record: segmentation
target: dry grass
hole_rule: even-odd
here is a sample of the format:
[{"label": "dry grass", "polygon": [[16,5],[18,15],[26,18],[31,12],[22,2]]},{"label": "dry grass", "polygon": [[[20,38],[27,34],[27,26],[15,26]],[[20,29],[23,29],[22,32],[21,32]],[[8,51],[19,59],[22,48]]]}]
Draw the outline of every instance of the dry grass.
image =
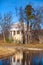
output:
[{"label": "dry grass", "polygon": [[[20,47],[25,48],[39,48],[43,49],[43,43],[41,44],[37,43],[33,44],[34,43],[29,44],[31,43],[27,44],[22,44],[10,43],[12,44],[8,43],[0,43],[0,59],[3,58],[9,57],[13,55],[16,51],[16,50],[12,49],[12,47],[16,47],[20,48],[18,47],[22,48]],[[7,46],[10,46],[11,48],[8,47],[7,49]],[[25,51],[29,52],[26,50],[25,50]],[[4,46],[6,47],[3,47]],[[35,50],[35,52],[36,52],[36,51]]]},{"label": "dry grass", "polygon": [[7,46],[16,47],[14,46],[21,47],[32,48],[42,48],[43,50],[43,43],[36,43],[32,44],[34,43],[23,44],[11,43],[12,44],[8,43],[0,43],[0,46]]},{"label": "dry grass", "polygon": [[13,55],[15,55],[13,54],[17,51],[11,48],[8,48],[0,47],[0,59],[8,57],[6,58],[8,58]]},{"label": "dry grass", "polygon": [[35,43],[37,44],[25,44],[24,46],[31,48],[39,48],[43,49],[43,43],[41,44]]}]

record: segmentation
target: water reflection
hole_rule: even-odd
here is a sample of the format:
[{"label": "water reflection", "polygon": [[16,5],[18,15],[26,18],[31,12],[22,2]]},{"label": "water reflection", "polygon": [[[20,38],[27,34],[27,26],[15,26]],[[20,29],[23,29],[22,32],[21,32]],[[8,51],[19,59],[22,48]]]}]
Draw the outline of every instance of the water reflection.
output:
[{"label": "water reflection", "polygon": [[[28,51],[26,51],[22,52],[24,51],[19,51],[20,59],[17,59],[18,54],[15,54],[15,56],[11,57],[12,58],[0,60],[0,65],[43,65],[43,52],[39,51],[41,52],[31,51],[26,52]],[[22,56],[21,57],[21,55],[22,55]]]},{"label": "water reflection", "polygon": [[43,53],[41,52],[34,52],[30,53],[24,53],[24,56],[23,59],[24,57],[23,61],[23,65],[43,65]]},{"label": "water reflection", "polygon": [[31,57],[31,65],[43,65],[43,53],[41,52],[37,53],[33,53]]},{"label": "water reflection", "polygon": [[2,65],[10,65],[10,59],[3,59],[2,61]]}]

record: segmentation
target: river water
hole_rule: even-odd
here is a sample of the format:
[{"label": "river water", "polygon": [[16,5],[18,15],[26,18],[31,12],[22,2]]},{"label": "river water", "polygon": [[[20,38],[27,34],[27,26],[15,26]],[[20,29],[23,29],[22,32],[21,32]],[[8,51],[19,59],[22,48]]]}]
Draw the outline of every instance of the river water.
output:
[{"label": "river water", "polygon": [[10,60],[6,58],[7,59],[4,59],[0,60],[0,65],[10,65]]},{"label": "river water", "polygon": [[[30,53],[26,52],[23,52],[23,56],[22,63],[21,65],[43,65],[43,52],[31,52],[33,53],[29,52]],[[6,59],[8,58],[0,60],[0,65],[11,65],[10,60],[11,59]],[[15,65],[16,65],[16,64],[15,63]],[[18,64],[17,63],[17,65],[18,65]],[[20,65],[20,64],[19,63],[19,65]]]}]

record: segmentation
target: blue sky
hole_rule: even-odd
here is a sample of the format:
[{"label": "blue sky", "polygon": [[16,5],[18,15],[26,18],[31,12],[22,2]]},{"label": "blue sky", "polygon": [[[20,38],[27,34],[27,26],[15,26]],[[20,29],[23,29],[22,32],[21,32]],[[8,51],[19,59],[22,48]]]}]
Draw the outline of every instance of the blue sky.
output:
[{"label": "blue sky", "polygon": [[34,8],[38,7],[39,5],[42,6],[43,4],[43,0],[0,0],[0,12],[3,16],[5,14],[3,13],[12,12],[13,14],[13,22],[17,22],[18,20],[18,16],[17,18],[15,9],[17,6],[18,10],[21,5],[24,9],[26,5],[30,3],[32,4]]}]

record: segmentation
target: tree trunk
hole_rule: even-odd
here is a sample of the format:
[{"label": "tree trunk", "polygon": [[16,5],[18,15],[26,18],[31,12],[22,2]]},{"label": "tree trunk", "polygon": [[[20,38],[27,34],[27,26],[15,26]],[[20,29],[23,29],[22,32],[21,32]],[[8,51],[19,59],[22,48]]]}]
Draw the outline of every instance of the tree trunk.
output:
[{"label": "tree trunk", "polygon": [[27,45],[29,42],[29,22],[27,22]]},{"label": "tree trunk", "polygon": [[25,32],[24,27],[24,23],[21,23],[22,28],[21,31],[22,32],[23,44],[25,44]]},{"label": "tree trunk", "polygon": [[4,30],[2,30],[3,35],[3,39],[5,43],[5,37]]},{"label": "tree trunk", "polygon": [[28,20],[27,23],[27,44],[30,43],[30,25]]},{"label": "tree trunk", "polygon": [[25,44],[25,35],[23,30],[23,44]]}]

